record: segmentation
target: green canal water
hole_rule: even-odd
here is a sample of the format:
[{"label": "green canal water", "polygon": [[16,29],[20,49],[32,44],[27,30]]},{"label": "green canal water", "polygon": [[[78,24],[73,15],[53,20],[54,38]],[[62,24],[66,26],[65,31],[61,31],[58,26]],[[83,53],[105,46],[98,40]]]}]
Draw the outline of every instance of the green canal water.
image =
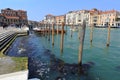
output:
[{"label": "green canal water", "polygon": [[[79,78],[75,78],[75,76],[72,77],[71,75],[67,76],[67,78],[63,79],[55,79],[54,77],[50,79],[44,79],[47,80],[120,80],[120,29],[111,29],[110,46],[108,47],[106,47],[107,35],[107,28],[94,28],[93,35],[93,42],[91,45],[90,40],[90,28],[86,28],[86,31],[84,45],[82,59],[82,63],[85,64],[89,62],[95,63],[94,64],[88,71],[86,76],[80,79]],[[32,34],[29,36],[24,37],[20,37],[17,39],[15,41],[12,45],[10,49],[9,51],[8,49],[8,55],[11,56],[16,55],[21,56],[27,56],[31,58],[32,58],[28,66],[30,70],[31,77],[29,78],[33,78],[35,77],[40,78],[37,76],[35,76],[39,73],[35,73],[33,69],[34,69],[37,71],[39,71],[34,68],[40,69],[42,67],[35,67],[38,66],[42,63],[38,61],[42,61],[44,59],[39,59],[43,57],[44,57],[45,61],[49,62],[50,59],[43,56],[40,54],[44,53],[44,49],[50,50],[53,55],[55,55],[56,58],[61,60],[68,64],[77,64],[78,62],[78,53],[79,49],[80,41],[78,37],[78,32],[73,32],[73,36],[71,38],[71,33],[69,29],[68,27],[67,30],[67,34],[64,35],[64,42],[63,49],[63,53],[61,53],[60,49],[60,45],[61,35],[54,34],[54,46],[52,46],[52,37],[50,34],[50,41],[48,41],[49,37],[48,34],[45,38],[45,36],[41,36],[38,34]],[[17,47],[21,46],[24,48],[24,51],[18,51],[19,47],[18,49]],[[51,76],[54,76],[58,74],[59,73],[56,73],[52,72],[48,74]],[[31,61],[34,60],[35,58],[35,61]],[[66,30],[66,27],[65,28]],[[72,78],[69,78],[70,77]]]},{"label": "green canal water", "polygon": [[[86,31],[84,44],[82,60],[84,62],[82,63],[93,62],[96,64],[90,69],[88,77],[92,77],[93,80],[120,80],[120,69],[118,69],[120,65],[120,29],[111,29],[110,46],[108,47],[106,47],[107,35],[107,29],[105,28],[95,28],[93,32],[93,42],[91,45],[90,40],[90,28],[87,28]],[[56,56],[56,57],[61,59],[65,61],[63,62],[70,63],[78,63],[78,50],[80,42],[78,36],[78,32],[73,32],[73,37],[71,37],[71,33],[70,32],[68,28],[67,33],[64,37],[64,44],[63,53],[60,52],[60,41],[61,36],[59,35],[55,35],[54,38],[54,47],[50,44],[53,42],[46,41],[48,40],[44,37],[42,38],[43,44],[46,48],[50,49]]]}]

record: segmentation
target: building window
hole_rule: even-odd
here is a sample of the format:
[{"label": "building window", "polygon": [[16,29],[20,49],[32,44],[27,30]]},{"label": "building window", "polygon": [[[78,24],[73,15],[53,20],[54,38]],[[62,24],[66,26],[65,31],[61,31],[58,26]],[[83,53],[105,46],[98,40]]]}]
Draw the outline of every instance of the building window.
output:
[{"label": "building window", "polygon": [[4,13],[4,11],[1,12]]},{"label": "building window", "polygon": [[119,26],[120,26],[119,22],[118,25]]},{"label": "building window", "polygon": [[94,22],[97,22],[97,20],[94,20]]},{"label": "building window", "polygon": [[78,22],[81,22],[81,20],[78,20]]}]

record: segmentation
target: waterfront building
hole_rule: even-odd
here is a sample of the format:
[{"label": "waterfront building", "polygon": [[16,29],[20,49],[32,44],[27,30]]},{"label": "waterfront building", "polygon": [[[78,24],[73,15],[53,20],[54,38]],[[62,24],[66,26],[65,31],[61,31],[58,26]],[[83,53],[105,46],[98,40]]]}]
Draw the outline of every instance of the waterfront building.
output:
[{"label": "waterfront building", "polygon": [[96,26],[103,26],[107,27],[109,25],[113,27],[116,26],[120,26],[120,12],[115,10],[111,10],[105,11],[98,10],[94,8],[95,9],[93,9],[89,11],[90,13],[90,24]]},{"label": "waterfront building", "polygon": [[65,15],[61,15],[59,16],[55,16],[55,21],[57,25],[61,25],[63,21],[64,23],[65,21]]},{"label": "waterfront building", "polygon": [[55,16],[51,15],[53,14],[49,14],[45,16],[44,19],[44,23],[47,24],[52,24],[52,22],[55,22]]},{"label": "waterfront building", "polygon": [[88,10],[79,10],[77,11],[71,11],[66,14],[66,25],[73,25],[71,24],[75,25],[79,25],[80,24],[81,25],[82,24],[84,19],[86,20],[88,26],[89,24],[89,20],[90,14]]},{"label": "waterfront building", "polygon": [[3,15],[0,13],[0,26],[2,26],[3,22],[4,18],[5,19]]},{"label": "waterfront building", "polygon": [[117,10],[117,15],[115,23],[117,27],[120,27],[120,12],[118,11]]},{"label": "waterfront building", "polygon": [[81,10],[76,12],[78,13],[75,15],[77,15],[76,18],[76,25],[80,24],[81,26],[83,22],[85,19],[86,21],[87,26],[91,25],[90,24],[89,21],[90,23],[90,14],[88,10]]},{"label": "waterfront building", "polygon": [[106,11],[102,12],[101,17],[101,25],[104,26],[110,25],[111,26],[120,26],[120,24],[118,18],[120,18],[120,12],[119,12],[115,10],[108,10],[110,11]]},{"label": "waterfront building", "polygon": [[99,10],[95,8],[94,8],[90,10],[84,10],[70,11],[67,13],[66,13],[65,17],[64,15],[60,16],[54,16],[50,14],[46,16],[45,15],[44,22],[48,22],[51,23],[53,22],[57,24],[61,24],[61,22],[65,22],[66,25],[79,25],[80,23],[80,26],[83,22],[83,20],[86,20],[87,26],[105,26],[109,25],[113,27],[116,26],[120,26],[120,12],[115,10],[111,10],[105,11]]},{"label": "waterfront building", "polygon": [[100,15],[102,11],[98,10],[95,8],[91,10],[89,10],[90,15],[89,24],[92,26],[97,26],[101,24],[101,15]]},{"label": "waterfront building", "polygon": [[28,24],[27,15],[27,11],[21,10],[15,10],[8,8],[4,9],[3,10],[2,8],[1,13],[4,18],[3,20],[2,18],[2,22],[8,25],[14,24],[21,25],[27,25]]},{"label": "waterfront building", "polygon": [[40,26],[40,22],[36,21],[28,20],[28,25],[32,25],[34,27],[39,27]]},{"label": "waterfront building", "polygon": [[61,22],[65,22],[65,15],[54,16],[54,15],[49,14],[45,16],[44,19],[44,24],[50,24],[54,23],[60,25],[63,23]]},{"label": "waterfront building", "polygon": [[76,19],[77,13],[77,11],[69,11],[66,15],[65,17],[66,21],[65,19],[66,25],[76,25],[76,21],[77,17]]}]

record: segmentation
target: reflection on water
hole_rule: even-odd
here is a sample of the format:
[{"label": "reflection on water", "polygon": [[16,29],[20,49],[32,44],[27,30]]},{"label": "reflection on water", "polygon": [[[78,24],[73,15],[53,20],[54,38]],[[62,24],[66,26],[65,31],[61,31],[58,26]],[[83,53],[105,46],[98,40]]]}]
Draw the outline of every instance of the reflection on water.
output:
[{"label": "reflection on water", "polygon": [[[85,41],[83,53],[83,66],[82,71],[83,72],[79,73],[79,66],[77,65],[78,61],[78,49],[79,45],[78,32],[73,32],[73,35],[71,39],[70,35],[71,36],[69,29],[67,32],[68,32],[67,35],[64,35],[64,41],[63,52],[61,56],[60,45],[61,35],[54,35],[54,48],[52,45],[52,35],[45,37],[43,35],[35,34],[29,36],[21,37],[17,38],[13,44],[12,45],[7,54],[10,56],[28,56],[29,58],[29,66],[28,64],[29,72],[29,78],[39,78],[43,80],[120,80],[120,76],[119,78],[120,72],[120,67],[119,62],[120,64],[119,56],[120,56],[119,52],[120,46],[120,29],[112,29],[111,32],[111,43],[109,48],[106,48],[107,33],[107,29],[94,29],[93,36],[93,40],[92,45],[91,47],[90,40],[90,30],[91,29],[87,28],[85,37]],[[19,48],[22,48],[26,50],[21,51],[21,54],[17,53],[19,52]],[[50,41],[47,40],[50,38]]]}]

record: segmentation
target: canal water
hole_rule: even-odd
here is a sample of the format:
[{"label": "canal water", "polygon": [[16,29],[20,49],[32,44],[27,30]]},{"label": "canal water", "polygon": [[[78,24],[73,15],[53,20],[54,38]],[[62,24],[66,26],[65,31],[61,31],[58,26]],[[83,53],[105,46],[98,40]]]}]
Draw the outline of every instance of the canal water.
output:
[{"label": "canal water", "polygon": [[[83,64],[83,72],[79,72],[78,59],[78,50],[80,42],[78,35],[79,32],[73,32],[73,36],[71,38],[71,33],[69,29],[70,28],[67,28],[67,32],[64,36],[64,42],[63,49],[63,53],[61,53],[60,49],[61,35],[54,34],[54,46],[52,46],[52,35],[49,36],[49,35],[44,36],[37,33],[30,34],[29,36],[19,37],[16,39],[9,49],[7,53],[8,56],[12,56],[21,57],[28,56],[29,62],[28,66],[29,70],[29,79],[32,78],[38,78],[42,80],[120,80],[120,51],[120,29],[111,29],[111,35],[110,46],[108,47],[106,47],[107,35],[107,29],[103,28],[94,28],[93,35],[93,42],[91,45],[90,40],[90,28],[87,28],[86,31],[85,40],[84,44],[82,60]],[[50,41],[49,39],[50,37]]]}]

